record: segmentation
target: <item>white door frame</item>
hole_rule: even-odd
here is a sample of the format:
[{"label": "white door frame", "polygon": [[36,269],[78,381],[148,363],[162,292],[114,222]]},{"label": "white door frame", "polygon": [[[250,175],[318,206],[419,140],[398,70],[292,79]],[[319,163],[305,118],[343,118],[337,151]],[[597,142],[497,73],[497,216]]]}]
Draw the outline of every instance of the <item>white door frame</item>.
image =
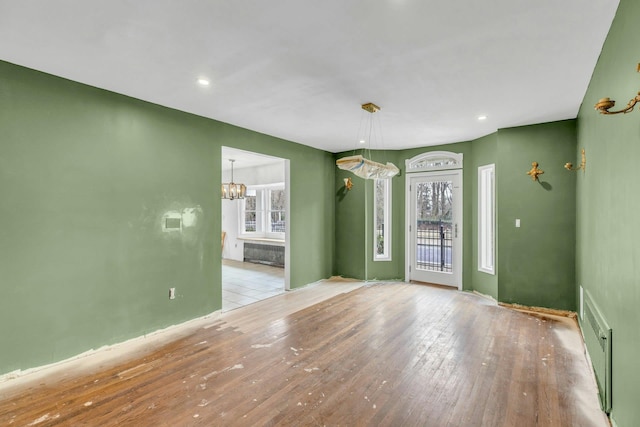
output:
[{"label": "white door frame", "polygon": [[457,224],[457,233],[454,237],[452,259],[455,267],[453,281],[458,290],[462,290],[463,250],[463,170],[463,154],[441,151],[422,153],[406,161],[405,188],[405,282],[411,281],[411,271],[415,258],[415,240],[411,232],[412,220],[412,193],[411,184],[412,178],[419,177],[442,175],[459,175],[459,186],[456,200],[457,210],[454,214],[454,224]]},{"label": "white door frame", "polygon": [[[246,150],[224,145],[221,148],[221,161],[226,149],[227,150],[233,150],[234,153],[239,152],[243,152],[251,156],[265,157],[282,160],[284,161],[284,186],[286,196],[285,205],[285,218],[287,219],[285,222],[285,241],[284,245],[285,251],[284,282],[283,286],[285,291],[291,290],[291,237],[291,220],[291,160],[286,158],[275,156],[254,151]],[[221,176],[221,182],[225,181]],[[237,158],[235,154],[233,156]]]},{"label": "white door frame", "polygon": [[286,196],[285,203],[285,272],[284,276],[285,280],[284,287],[285,291],[291,290],[291,251],[290,247],[291,239],[291,217],[290,213],[291,199],[290,166],[290,159],[285,159],[285,192]]}]

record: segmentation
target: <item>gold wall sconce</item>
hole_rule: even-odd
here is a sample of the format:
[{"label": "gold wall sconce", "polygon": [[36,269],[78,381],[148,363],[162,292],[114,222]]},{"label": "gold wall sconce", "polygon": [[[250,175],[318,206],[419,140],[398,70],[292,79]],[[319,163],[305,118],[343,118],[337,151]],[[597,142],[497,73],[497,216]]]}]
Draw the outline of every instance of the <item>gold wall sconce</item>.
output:
[{"label": "gold wall sconce", "polygon": [[565,163],[564,168],[570,171],[575,171],[582,170],[583,174],[586,169],[586,159],[585,150],[584,147],[581,151],[581,163],[579,167],[575,168],[574,168],[572,163],[568,162],[569,163]]},{"label": "gold wall sconce", "polygon": [[352,189],[353,185],[352,181],[350,177],[346,178],[344,178],[344,185],[347,190],[348,191]]},{"label": "gold wall sconce", "polygon": [[[640,92],[637,93],[639,94],[634,97],[636,98],[631,99],[625,108],[618,111],[608,111],[615,106],[615,101],[608,98],[602,98],[596,103],[594,108],[602,114],[609,115],[624,113],[625,114],[632,111],[637,103],[640,102]],[[640,62],[637,66],[637,72],[640,72]]]},{"label": "gold wall sconce", "polygon": [[538,181],[538,176],[545,173],[545,172],[537,167],[539,166],[538,162],[533,161],[535,162],[532,162],[532,167],[527,173],[527,175],[530,175],[533,181]]}]

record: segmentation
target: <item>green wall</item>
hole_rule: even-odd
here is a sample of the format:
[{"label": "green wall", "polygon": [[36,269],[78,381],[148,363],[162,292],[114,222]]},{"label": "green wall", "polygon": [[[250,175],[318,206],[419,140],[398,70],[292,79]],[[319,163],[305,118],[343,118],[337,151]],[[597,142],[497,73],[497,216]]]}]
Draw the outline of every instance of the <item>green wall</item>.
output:
[{"label": "green wall", "polygon": [[[575,175],[562,168],[565,162],[573,160],[576,142],[575,119],[559,122],[505,129],[471,142],[467,142],[407,150],[372,152],[372,159],[379,161],[393,161],[401,170],[400,176],[393,178],[393,260],[389,262],[372,262],[371,237],[367,243],[368,279],[387,279],[404,278],[405,222],[405,160],[429,151],[450,151],[464,154],[463,185],[463,290],[475,290],[504,302],[571,310],[575,310]],[[365,271],[364,238],[366,230],[372,230],[372,184],[354,176],[349,172],[339,170],[336,174],[335,186],[336,206],[336,270],[340,275],[363,279]],[[497,275],[491,275],[477,271],[477,167],[492,163],[496,163],[497,221]],[[538,161],[545,172],[540,182],[533,182],[526,172],[530,169],[532,161]],[[349,192],[344,190],[343,178],[351,176],[356,186]],[[367,209],[368,221],[365,228],[365,189],[367,189]],[[515,228],[515,218],[521,218],[522,227]],[[336,158],[354,154],[348,152],[337,154]]]},{"label": "green wall", "polygon": [[[398,151],[371,151],[370,158],[383,163],[392,162],[401,169],[401,174],[391,179],[392,189],[391,261],[373,261],[373,181],[360,178],[349,172],[335,168],[335,241],[336,247],[335,262],[337,274],[347,277],[365,279],[365,262],[368,280],[387,280],[404,278],[404,174]],[[343,184],[346,177],[352,178],[353,188],[347,191]],[[335,155],[335,159],[361,153],[351,151]],[[365,155],[369,158],[369,152]],[[369,234],[365,235],[367,229]]]},{"label": "green wall", "polygon": [[[335,212],[336,228],[336,250],[335,261],[338,274],[348,277],[363,279],[365,273],[364,234],[365,230],[372,230],[373,198],[373,185],[347,171],[337,170],[335,184],[336,208]],[[392,261],[372,261],[372,242],[370,236],[367,245],[368,279],[404,279],[405,269],[405,186],[406,174],[405,161],[419,154],[434,151],[449,151],[463,154],[465,165],[471,161],[471,145],[468,141],[460,143],[397,151],[371,151],[371,159],[385,163],[390,161],[400,168],[400,174],[392,179],[393,184],[392,189],[392,237],[393,241],[392,254]],[[463,236],[464,240],[463,253],[463,289],[471,290],[472,218],[471,201],[472,175],[471,166],[464,166],[463,175]],[[351,176],[355,186],[350,192],[345,192],[343,179]],[[365,187],[367,192],[367,212],[368,220],[366,229],[364,224],[365,216]],[[335,159],[352,155],[353,151],[336,154]]]},{"label": "green wall", "polygon": [[[336,247],[335,260],[336,273],[344,277],[365,279],[365,227],[364,221],[365,191],[371,191],[367,190],[366,181],[357,177],[350,172],[342,170],[337,170],[335,176],[335,191],[336,205],[334,217],[336,222],[335,233],[335,243]],[[343,179],[352,177],[353,185],[352,190],[346,190]],[[398,178],[393,178],[392,199],[396,201],[395,182]],[[397,256],[392,247],[392,259],[394,263]],[[368,261],[370,266],[374,261]]]},{"label": "green wall", "polygon": [[[472,187],[470,190],[472,197],[471,203],[472,215],[471,231],[472,241],[472,254],[471,258],[472,268],[470,274],[472,278],[472,285],[473,289],[485,295],[498,299],[498,280],[497,267],[498,263],[497,258],[499,254],[497,250],[495,251],[494,270],[494,274],[489,274],[478,270],[478,175],[477,171],[479,167],[491,164],[496,164],[496,177],[498,173],[497,166],[498,157],[497,154],[498,134],[497,132],[472,142],[473,154],[469,174],[472,175]],[[499,206],[496,193],[496,200],[495,207]],[[496,181],[495,190],[497,194],[497,185]]]},{"label": "green wall", "polygon": [[640,257],[640,230],[638,226],[640,169],[637,164],[640,157],[640,115],[639,111],[613,116],[603,116],[594,111],[593,106],[600,98],[609,97],[617,101],[616,109],[623,107],[640,91],[640,76],[635,70],[640,54],[638,47],[638,22],[640,18],[640,2],[633,0],[621,0],[617,13],[599,59],[578,116],[578,145],[573,157],[579,160],[579,149],[585,148],[587,163],[586,173],[577,176],[577,283],[587,290],[613,330],[612,418],[619,427],[640,426],[640,406],[637,399],[640,394],[640,370],[638,362],[640,351]]},{"label": "green wall", "polygon": [[[564,169],[564,163],[575,160],[576,133],[574,120],[498,130],[497,194],[498,272],[498,299],[503,302],[575,311],[575,174]],[[544,173],[536,183],[526,174],[535,160]],[[514,227],[516,218],[521,219],[521,228]]]},{"label": "green wall", "polygon": [[[0,374],[58,361],[90,349],[130,338],[215,311],[221,307],[220,220],[221,146],[235,147],[291,159],[291,287],[296,287],[330,276],[333,272],[334,235],[333,160],[332,154],[87,86],[0,61],[0,216],[4,224],[0,232],[0,256],[2,263],[0,310]],[[168,212],[184,212],[196,219],[181,231],[163,231],[163,215]],[[176,300],[168,300],[168,288],[176,287]]]}]

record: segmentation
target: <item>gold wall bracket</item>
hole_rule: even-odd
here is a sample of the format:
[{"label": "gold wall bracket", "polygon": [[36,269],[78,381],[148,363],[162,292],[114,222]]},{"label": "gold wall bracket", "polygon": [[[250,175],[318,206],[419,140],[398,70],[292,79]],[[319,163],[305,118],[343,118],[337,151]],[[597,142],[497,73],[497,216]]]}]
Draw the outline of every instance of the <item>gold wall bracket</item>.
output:
[{"label": "gold wall bracket", "polygon": [[538,181],[538,176],[545,173],[545,172],[537,167],[539,166],[538,162],[533,161],[535,162],[532,162],[532,167],[527,173],[527,175],[530,175],[533,181]]},{"label": "gold wall bracket", "polygon": [[[602,98],[596,103],[594,108],[602,114],[607,115],[611,115],[623,113],[624,114],[631,112],[634,108],[637,103],[640,102],[640,92],[634,97],[636,98],[631,99],[625,108],[617,111],[608,111],[615,106],[615,101],[609,98]],[[637,66],[636,71],[640,73],[640,62]]]},{"label": "gold wall bracket", "polygon": [[353,183],[350,177],[346,178],[344,178],[344,187],[345,187],[347,191],[351,190],[353,186]]},{"label": "gold wall bracket", "polygon": [[586,159],[585,150],[584,147],[581,151],[581,163],[579,167],[575,168],[574,168],[572,163],[568,162],[569,163],[565,163],[564,168],[570,171],[575,171],[582,170],[583,174],[586,169]]}]

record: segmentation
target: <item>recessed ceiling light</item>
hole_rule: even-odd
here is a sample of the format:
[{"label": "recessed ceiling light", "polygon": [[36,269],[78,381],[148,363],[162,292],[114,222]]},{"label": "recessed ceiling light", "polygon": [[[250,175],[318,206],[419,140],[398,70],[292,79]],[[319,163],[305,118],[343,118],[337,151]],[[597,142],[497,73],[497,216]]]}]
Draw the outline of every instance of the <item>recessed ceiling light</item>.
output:
[{"label": "recessed ceiling light", "polygon": [[208,79],[204,78],[198,78],[197,82],[202,86],[208,86],[210,85],[210,81]]},{"label": "recessed ceiling light", "polygon": [[366,141],[364,140],[360,140],[359,143],[361,144],[365,144]]},{"label": "recessed ceiling light", "polygon": [[480,121],[486,120],[487,118],[487,116],[485,115],[481,115],[476,118]]}]

